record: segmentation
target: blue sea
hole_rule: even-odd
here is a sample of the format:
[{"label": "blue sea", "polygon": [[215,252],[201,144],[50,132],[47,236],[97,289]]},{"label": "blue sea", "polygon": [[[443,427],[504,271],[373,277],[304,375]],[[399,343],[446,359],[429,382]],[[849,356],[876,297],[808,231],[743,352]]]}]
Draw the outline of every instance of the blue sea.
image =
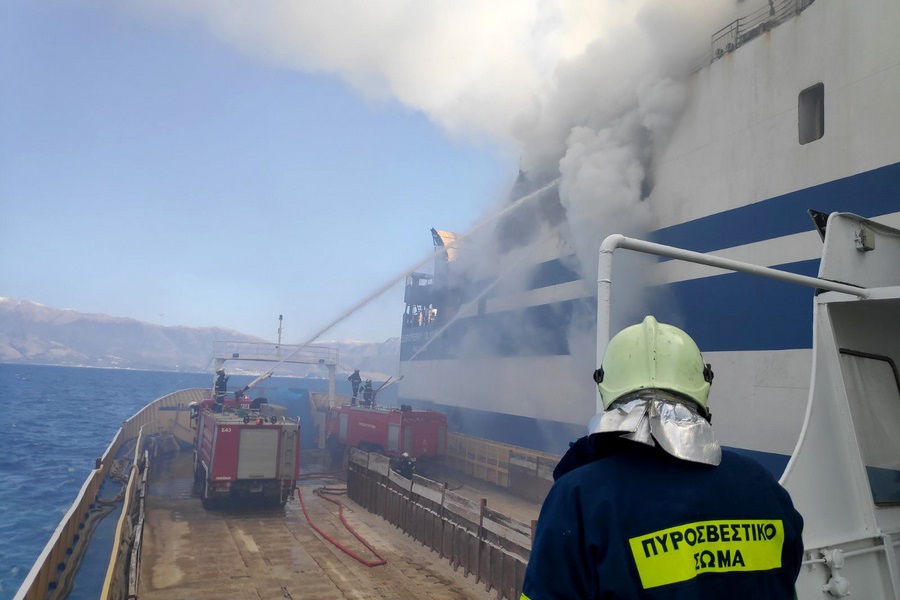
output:
[{"label": "blue sea", "polygon": [[[0,364],[0,387],[5,395],[0,401],[5,404],[0,428],[0,599],[12,598],[64,514],[68,510],[94,465],[96,457],[103,455],[121,423],[155,398],[183,389],[212,386],[212,373],[184,373],[26,365]],[[327,380],[272,377],[255,388],[254,396],[266,396],[271,403],[286,406],[290,414],[300,418],[303,430],[309,419],[308,391],[327,391]],[[229,391],[249,383],[254,377],[233,375],[228,382]],[[338,393],[350,393],[350,384],[340,375],[336,384]],[[96,597],[97,591],[84,589],[83,584],[77,596]],[[303,438],[306,448],[315,440]],[[392,396],[386,393],[384,400],[390,401]]]}]

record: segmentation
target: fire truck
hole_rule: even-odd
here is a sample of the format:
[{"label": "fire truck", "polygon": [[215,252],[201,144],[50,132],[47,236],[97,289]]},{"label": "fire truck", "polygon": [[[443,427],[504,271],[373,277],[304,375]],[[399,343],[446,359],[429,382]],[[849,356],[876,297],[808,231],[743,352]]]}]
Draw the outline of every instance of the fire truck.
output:
[{"label": "fire truck", "polygon": [[198,407],[194,443],[194,466],[203,505],[206,509],[214,508],[228,500],[243,503],[252,499],[268,505],[284,505],[292,494],[299,474],[300,460],[300,431],[298,422],[272,409],[265,402],[253,404],[237,396],[218,403],[213,399],[204,400]]},{"label": "fire truck", "polygon": [[292,495],[299,475],[300,461],[300,440],[299,423],[269,405],[265,398],[249,399],[247,392],[260,382],[271,376],[271,371],[259,377],[248,385],[234,392],[233,397],[228,397],[225,391],[226,376],[223,369],[219,368],[211,396],[193,408],[192,421],[194,428],[194,472],[203,506],[207,509],[215,508],[226,501],[234,501],[244,504],[252,500],[262,504],[283,506]]},{"label": "fire truck", "polygon": [[333,464],[340,462],[347,447],[354,447],[367,452],[376,452],[395,458],[405,453],[420,463],[443,457],[447,449],[447,429],[446,414],[437,411],[413,410],[408,404],[397,407],[344,405],[330,408],[326,420],[326,447]]},{"label": "fire truck", "polygon": [[[334,377],[339,358],[337,349],[322,346],[281,344],[280,316],[278,344],[240,341],[216,341],[213,350],[216,374],[207,399],[192,408],[192,424],[194,428],[194,469],[203,505],[208,508],[216,507],[221,501],[234,500],[245,503],[256,498],[266,504],[284,505],[295,489],[300,467],[300,421],[288,417],[286,409],[269,404],[265,398],[250,399],[247,393],[258,384],[272,376],[277,367],[287,364],[318,365],[328,369],[329,397],[334,398]],[[244,387],[228,394],[224,365],[228,361],[269,363],[274,366]]]}]

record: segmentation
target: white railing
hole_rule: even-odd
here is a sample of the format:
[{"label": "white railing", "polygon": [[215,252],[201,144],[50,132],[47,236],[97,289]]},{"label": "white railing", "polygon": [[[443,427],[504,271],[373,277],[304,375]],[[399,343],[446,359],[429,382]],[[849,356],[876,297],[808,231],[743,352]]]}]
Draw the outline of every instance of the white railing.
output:
[{"label": "white railing", "polygon": [[216,341],[214,345],[213,354],[217,361],[238,360],[311,364],[337,364],[339,360],[339,349],[316,345],[297,345],[232,341]]},{"label": "white railing", "polygon": [[[597,358],[603,357],[610,338],[610,318],[613,254],[615,250],[621,248],[648,254],[705,265],[730,271],[741,272],[795,284],[867,298],[870,293],[868,289],[788,272],[707,254],[705,254],[614,234],[604,239],[599,252],[598,282],[597,333]],[[597,413],[603,412],[604,408],[598,394],[597,401]]]},{"label": "white railing", "polygon": [[[155,400],[123,423],[94,470],[89,474],[74,502],[62,519],[15,595],[15,600],[24,600],[52,598],[64,593],[65,581],[70,580],[91,535],[86,523],[91,506],[96,502],[99,492],[123,443],[136,438],[145,426],[149,426],[145,434],[163,429],[170,431],[178,438],[188,443],[192,440],[189,415],[189,404],[203,399],[205,389],[189,389],[173,393]],[[118,538],[113,544],[114,549],[120,545]],[[117,536],[122,534],[123,529],[119,526]]]},{"label": "white railing", "polygon": [[795,16],[812,4],[815,0],[769,0],[768,4],[745,16],[736,19],[719,30],[712,35],[708,54],[699,59],[694,65],[694,70],[698,70],[708,65],[762,34],[773,29],[783,22]]}]

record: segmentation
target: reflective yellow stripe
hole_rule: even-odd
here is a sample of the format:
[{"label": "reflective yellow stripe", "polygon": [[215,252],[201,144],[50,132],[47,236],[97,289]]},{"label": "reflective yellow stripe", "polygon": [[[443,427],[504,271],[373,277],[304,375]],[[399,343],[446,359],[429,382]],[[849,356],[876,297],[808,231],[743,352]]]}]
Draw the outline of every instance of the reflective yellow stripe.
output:
[{"label": "reflective yellow stripe", "polygon": [[785,526],[781,520],[722,520],[696,522],[666,529],[629,539],[630,546],[644,589],[685,581],[707,572],[758,571],[780,568]]},{"label": "reflective yellow stripe", "polygon": [[528,598],[524,593],[522,593],[519,600],[530,600],[529,596]]}]

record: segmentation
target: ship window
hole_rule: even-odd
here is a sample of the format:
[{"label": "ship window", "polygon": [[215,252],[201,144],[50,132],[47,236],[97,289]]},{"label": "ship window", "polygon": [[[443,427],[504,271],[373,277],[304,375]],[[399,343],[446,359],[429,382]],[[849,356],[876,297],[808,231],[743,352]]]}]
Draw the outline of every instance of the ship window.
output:
[{"label": "ship window", "polygon": [[821,82],[800,92],[798,103],[799,143],[803,145],[822,138],[824,134],[824,86]]},{"label": "ship window", "polygon": [[874,502],[879,505],[900,504],[900,437],[896,436],[896,429],[900,421],[900,387],[896,368],[891,358],[841,349],[841,363],[849,400],[851,416],[865,466]]}]

